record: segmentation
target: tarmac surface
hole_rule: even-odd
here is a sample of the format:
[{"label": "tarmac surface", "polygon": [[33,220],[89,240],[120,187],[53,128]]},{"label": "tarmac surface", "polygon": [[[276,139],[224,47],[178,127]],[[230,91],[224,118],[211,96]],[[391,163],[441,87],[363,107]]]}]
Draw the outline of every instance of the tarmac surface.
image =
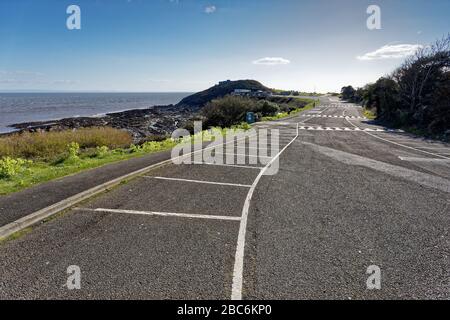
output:
[{"label": "tarmac surface", "polygon": [[[0,244],[0,299],[382,299],[450,299],[450,214],[450,145],[418,138],[377,126],[364,119],[360,107],[326,99],[318,107],[285,120],[257,124],[255,128],[262,134],[269,128],[267,142],[260,138],[257,150],[249,137],[233,152],[243,158],[230,154],[228,150],[216,151],[216,156],[234,160],[211,164],[193,162],[159,168],[86,202],[16,239]],[[381,289],[367,289],[368,267],[376,265],[381,271]],[[79,266],[81,273],[81,289],[68,290],[68,266]],[[261,157],[255,157],[249,150],[257,151]],[[280,130],[278,147],[275,130]]]}]

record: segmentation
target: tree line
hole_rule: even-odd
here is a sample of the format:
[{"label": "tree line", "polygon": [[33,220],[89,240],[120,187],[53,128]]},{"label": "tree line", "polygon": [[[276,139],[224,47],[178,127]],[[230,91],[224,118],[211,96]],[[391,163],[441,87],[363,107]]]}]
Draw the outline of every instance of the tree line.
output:
[{"label": "tree line", "polygon": [[376,110],[377,118],[380,122],[393,126],[414,129],[429,135],[445,135],[448,139],[450,135],[450,34],[431,45],[419,49],[416,54],[406,59],[404,63],[391,74],[380,78],[374,83],[355,89],[351,86],[343,87],[341,91],[342,99],[355,103],[359,103],[368,108]]}]

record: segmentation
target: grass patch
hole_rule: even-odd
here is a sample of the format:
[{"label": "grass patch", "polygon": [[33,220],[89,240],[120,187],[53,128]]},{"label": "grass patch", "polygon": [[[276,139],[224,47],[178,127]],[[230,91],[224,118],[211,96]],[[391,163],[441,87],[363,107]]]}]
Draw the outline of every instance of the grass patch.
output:
[{"label": "grass patch", "polygon": [[20,133],[0,138],[0,158],[5,157],[30,159],[37,160],[51,160],[68,151],[66,146],[72,143],[76,143],[82,149],[87,149],[105,146],[112,149],[128,147],[132,142],[132,137],[128,132],[107,127],[101,128],[83,128],[75,130],[67,130],[56,132],[52,132]]},{"label": "grass patch", "polygon": [[301,112],[312,109],[313,108],[319,103],[319,100],[304,99],[298,98],[300,100],[308,102],[309,103],[305,106],[300,108],[297,108],[289,112],[284,112],[280,113],[275,116],[263,117],[262,116],[261,121],[270,121],[279,120],[287,117],[292,116],[300,112]]},{"label": "grass patch", "polygon": [[104,154],[100,157],[90,156],[88,150],[85,154],[81,154],[78,159],[68,158],[61,161],[51,162],[40,161],[34,162],[24,170],[13,176],[6,179],[0,179],[0,195],[4,195],[16,192],[35,185],[62,177],[78,173],[85,170],[99,167],[104,165],[143,156],[147,154],[167,150],[173,147],[176,143],[172,141],[169,143],[158,143],[155,145],[134,149],[117,149],[113,150],[107,154]]},{"label": "grass patch", "polygon": [[[104,165],[134,158],[171,149],[180,143],[189,143],[193,141],[212,141],[215,136],[208,131],[204,131],[191,136],[176,140],[170,138],[160,141],[149,141],[139,145],[132,144],[125,148],[110,149],[106,146],[95,146],[95,148],[83,148],[76,142],[72,142],[67,144],[63,152],[57,155],[45,156],[34,161],[17,161],[11,162],[12,159],[6,157],[0,158],[0,162],[4,162],[5,172],[9,174],[0,175],[0,195],[6,195],[49,181],[71,175],[90,169],[100,167]],[[212,129],[223,135],[230,131],[248,130],[252,127],[244,123],[227,129],[217,128]],[[23,143],[28,141],[29,136],[25,135]],[[52,138],[57,137],[56,132],[52,132]],[[15,143],[19,143],[18,137],[14,137]],[[67,132],[62,132],[64,138]]]},{"label": "grass patch", "polygon": [[7,242],[15,240],[22,237],[27,234],[31,232],[34,229],[31,227],[27,227],[29,228],[26,228],[16,232],[9,236],[5,238],[0,238],[0,245]]}]

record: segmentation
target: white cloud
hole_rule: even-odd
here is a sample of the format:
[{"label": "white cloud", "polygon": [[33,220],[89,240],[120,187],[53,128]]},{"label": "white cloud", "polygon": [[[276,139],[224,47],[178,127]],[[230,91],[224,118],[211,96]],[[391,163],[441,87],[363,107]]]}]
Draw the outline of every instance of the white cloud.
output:
[{"label": "white cloud", "polygon": [[418,49],[423,48],[423,46],[418,44],[399,44],[395,45],[386,45],[372,52],[367,53],[361,56],[357,56],[358,60],[368,61],[373,60],[390,59],[403,58],[415,54]]},{"label": "white cloud", "polygon": [[212,13],[216,12],[217,9],[216,6],[213,5],[209,6],[205,7],[205,8],[204,12],[208,14],[212,14]]},{"label": "white cloud", "polygon": [[253,61],[253,64],[260,65],[285,65],[290,64],[290,61],[281,57],[266,57]]}]

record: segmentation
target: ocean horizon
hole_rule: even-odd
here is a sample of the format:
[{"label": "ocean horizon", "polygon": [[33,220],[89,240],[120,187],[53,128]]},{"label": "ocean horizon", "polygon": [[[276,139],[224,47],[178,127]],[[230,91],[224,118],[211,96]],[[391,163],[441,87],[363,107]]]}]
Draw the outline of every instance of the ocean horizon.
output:
[{"label": "ocean horizon", "polygon": [[65,118],[76,117],[95,117],[104,115],[108,113],[118,112],[135,109],[143,109],[156,106],[176,104],[184,98],[193,93],[185,92],[145,92],[141,93],[133,92],[58,92],[32,91],[24,92],[16,91],[0,92],[0,133],[6,133],[15,131],[10,125],[19,123],[39,121],[57,120]]}]

